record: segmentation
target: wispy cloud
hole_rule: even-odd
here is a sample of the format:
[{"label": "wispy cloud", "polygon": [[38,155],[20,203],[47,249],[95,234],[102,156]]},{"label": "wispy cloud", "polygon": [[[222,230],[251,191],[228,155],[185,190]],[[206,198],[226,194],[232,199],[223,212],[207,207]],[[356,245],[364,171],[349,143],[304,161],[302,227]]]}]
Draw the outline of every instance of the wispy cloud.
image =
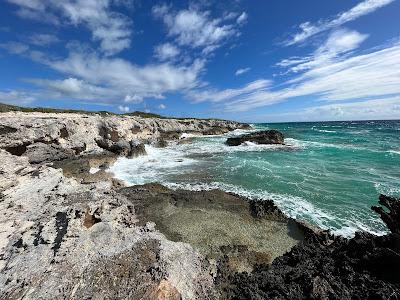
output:
[{"label": "wispy cloud", "polygon": [[349,50],[354,49],[365,37],[352,31],[342,31],[339,37],[335,32],[328,38],[327,42],[311,55],[304,59],[299,58],[283,64],[291,70],[296,70],[300,73],[278,86],[269,81],[261,87],[257,83],[264,82],[260,80],[250,83],[244,88],[221,90],[211,90],[199,92],[193,97],[194,101],[220,101],[226,111],[244,111],[281,102],[293,98],[303,96],[311,96],[322,101],[354,101],[367,100],[375,97],[385,98],[400,94],[400,43],[396,43],[377,50],[373,50],[365,54],[348,54]]},{"label": "wispy cloud", "polygon": [[26,105],[36,100],[36,98],[32,92],[28,92],[12,90],[9,90],[5,91],[0,91],[0,102],[8,104]]},{"label": "wispy cloud", "polygon": [[291,45],[303,42],[309,38],[317,34],[334,28],[339,27],[346,23],[354,20],[360,17],[373,12],[378,9],[387,5],[393,2],[395,0],[364,0],[349,10],[340,13],[334,17],[329,19],[322,19],[315,23],[307,22],[303,23],[299,25],[300,31],[292,36],[292,37],[283,43],[286,45]]},{"label": "wispy cloud", "polygon": [[280,122],[289,120],[304,121],[313,121],[330,120],[334,121],[349,120],[374,120],[378,119],[382,120],[389,119],[400,119],[400,97],[393,97],[356,102],[346,103],[320,104],[298,110],[271,114],[253,115],[252,121],[257,120],[264,121],[266,120]]},{"label": "wispy cloud", "polygon": [[252,69],[250,68],[240,68],[242,69],[238,69],[235,73],[236,76],[242,75],[242,74],[246,73]]},{"label": "wispy cloud", "polygon": [[38,46],[47,46],[56,43],[60,41],[56,35],[52,34],[35,33],[28,38],[28,42],[31,44]]}]

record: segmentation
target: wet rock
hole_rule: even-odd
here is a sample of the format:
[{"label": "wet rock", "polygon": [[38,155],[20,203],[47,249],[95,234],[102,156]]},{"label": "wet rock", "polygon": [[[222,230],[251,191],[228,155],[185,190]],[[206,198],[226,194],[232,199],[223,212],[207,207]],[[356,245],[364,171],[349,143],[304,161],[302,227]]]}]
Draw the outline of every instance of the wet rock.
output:
[{"label": "wet rock", "polygon": [[361,299],[400,299],[400,274],[397,270],[400,266],[400,239],[397,229],[396,221],[399,211],[399,199],[380,196],[380,203],[388,207],[390,212],[382,214],[382,209],[374,208],[390,226],[391,233],[384,236],[377,236],[367,233],[356,233],[355,237],[351,239],[333,236],[325,231],[314,231],[310,227],[305,240],[290,251],[277,259],[270,265],[260,265],[250,273],[238,273],[226,281],[222,299]]},{"label": "wet rock", "polygon": [[118,155],[124,156],[128,156],[131,152],[131,147],[130,143],[124,140],[119,140],[119,141],[111,145],[112,146],[108,149],[112,152]]},{"label": "wet rock", "polygon": [[144,143],[143,143],[138,140],[132,140],[130,143],[130,148],[131,146],[130,152],[128,156],[132,158],[133,157],[142,156],[140,155],[145,155],[147,154],[146,151]]},{"label": "wet rock", "polygon": [[379,204],[383,205],[385,207],[390,211],[386,213],[382,207],[373,206],[372,209],[373,210],[378,213],[383,221],[387,226],[392,233],[395,233],[400,234],[400,202],[397,198],[389,197],[384,195],[380,195],[379,200]]},{"label": "wet rock", "polygon": [[264,131],[260,131],[244,135],[237,137],[232,137],[227,139],[226,144],[230,146],[238,146],[247,141],[252,142],[258,144],[284,144],[284,137],[282,133],[276,130],[268,130]]}]

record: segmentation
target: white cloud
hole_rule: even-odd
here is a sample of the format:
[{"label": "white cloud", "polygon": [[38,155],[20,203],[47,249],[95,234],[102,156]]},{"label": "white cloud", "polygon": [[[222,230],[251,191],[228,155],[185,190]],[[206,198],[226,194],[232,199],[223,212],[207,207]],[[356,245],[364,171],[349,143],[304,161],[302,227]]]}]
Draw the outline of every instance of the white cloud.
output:
[{"label": "white cloud", "polygon": [[220,91],[216,90],[194,91],[190,91],[189,96],[196,102],[202,102],[206,101],[215,102],[219,102],[230,101],[238,98],[243,99],[243,97],[254,95],[256,93],[264,92],[268,90],[272,83],[270,80],[256,80],[240,88],[236,89],[228,89]]},{"label": "white cloud", "polygon": [[120,97],[120,95],[118,91],[108,88],[94,85],[79,79],[75,78],[66,78],[68,79],[60,80],[32,79],[27,79],[26,81],[42,87],[46,89],[42,93],[48,97],[55,98],[63,98],[83,100],[108,101]]},{"label": "white cloud", "polygon": [[280,122],[289,120],[304,121],[314,121],[329,120],[333,121],[350,120],[374,120],[378,119],[382,120],[387,119],[400,119],[400,97],[393,97],[389,98],[377,99],[359,102],[345,103],[339,103],[320,105],[306,108],[301,110],[297,110],[285,113],[267,114],[252,117],[261,120],[276,121]]},{"label": "white cloud", "polygon": [[9,90],[11,91],[0,91],[0,102],[3,103],[9,104],[26,105],[36,100],[36,97],[31,93],[29,93],[21,91]]},{"label": "white cloud", "polygon": [[358,4],[349,10],[344,12],[340,13],[333,18],[325,20],[320,20],[315,23],[306,22],[299,25],[301,31],[294,35],[288,40],[283,44],[290,45],[303,42],[309,38],[317,34],[331,29],[337,27],[341,26],[346,23],[354,20],[360,17],[373,12],[378,9],[387,5],[393,2],[395,0],[365,0]]},{"label": "white cloud", "polygon": [[243,69],[238,69],[235,73],[236,76],[241,75],[251,70],[251,68],[241,68]]},{"label": "white cloud", "polygon": [[337,59],[339,55],[345,54],[358,48],[361,43],[369,36],[356,31],[352,31],[345,29],[338,29],[330,34],[327,40],[310,56],[300,58],[296,57],[283,60],[276,65],[283,67],[290,67],[289,72],[299,72],[331,62]]},{"label": "white cloud", "polygon": [[238,24],[242,24],[246,22],[247,22],[248,16],[246,12],[244,12],[237,18],[237,22]]},{"label": "white cloud", "polygon": [[[395,95],[400,95],[400,43],[392,44],[378,50],[374,50],[364,54],[356,54],[349,52],[361,42],[365,37],[352,31],[344,31],[342,36],[335,33],[316,51],[306,59],[296,58],[290,62],[286,61],[281,64],[293,70],[297,68],[300,73],[278,86],[274,86],[270,81],[258,80],[249,84],[243,88],[220,90],[209,90],[192,93],[191,96],[194,101],[203,101],[218,102],[223,105],[226,111],[244,111],[281,102],[293,98],[303,96],[312,96],[322,101],[364,101],[379,97],[381,99],[391,97]],[[328,59],[322,56],[329,52]],[[260,86],[260,82],[265,83]],[[336,42],[333,41],[336,36]]]},{"label": "white cloud", "polygon": [[155,56],[162,61],[167,60],[168,60],[175,58],[178,54],[179,56],[180,51],[177,47],[170,43],[165,43],[160,45],[155,48]]},{"label": "white cloud", "polygon": [[[153,7],[153,12],[154,16],[162,20],[166,25],[169,36],[175,38],[176,42],[181,46],[187,46],[193,48],[200,48],[205,55],[212,52],[219,47],[224,41],[238,33],[235,23],[232,22],[232,18],[212,18],[210,12],[206,11],[202,11],[192,8],[181,10],[176,12],[166,5],[161,5]],[[240,19],[244,20],[246,14]]]},{"label": "white cloud", "polygon": [[166,105],[162,104],[161,104],[157,107],[160,109],[166,109]]},{"label": "white cloud", "polygon": [[113,1],[109,0],[67,0],[63,1],[41,0],[6,0],[16,5],[20,8],[17,12],[20,17],[33,19],[41,21],[47,21],[55,24],[64,23],[68,23],[75,26],[83,24],[91,31],[93,39],[100,42],[100,46],[103,52],[109,55],[117,53],[129,47],[131,42],[130,38],[131,34],[131,21],[125,16],[112,10]]},{"label": "white cloud", "polygon": [[13,54],[18,54],[20,55],[25,53],[29,50],[29,46],[26,45],[18,42],[9,42],[5,43],[0,43],[0,48],[4,49]]},{"label": "white cloud", "polygon": [[42,88],[41,94],[49,98],[96,100],[105,103],[139,103],[145,98],[163,99],[165,93],[186,91],[200,85],[199,76],[204,66],[204,61],[196,60],[189,65],[175,65],[168,63],[152,64],[141,66],[136,65],[126,60],[99,56],[94,52],[73,52],[64,59],[55,59],[38,51],[32,52],[26,51],[22,54],[38,62],[44,64],[68,77],[62,80],[52,80],[33,78],[25,80]]},{"label": "white cloud", "polygon": [[128,113],[130,110],[131,109],[127,106],[125,106],[119,105],[118,108],[121,112],[126,113]]},{"label": "white cloud", "polygon": [[59,42],[59,40],[57,36],[53,34],[43,34],[37,33],[32,35],[28,38],[28,42],[31,44],[38,46],[46,46]]}]

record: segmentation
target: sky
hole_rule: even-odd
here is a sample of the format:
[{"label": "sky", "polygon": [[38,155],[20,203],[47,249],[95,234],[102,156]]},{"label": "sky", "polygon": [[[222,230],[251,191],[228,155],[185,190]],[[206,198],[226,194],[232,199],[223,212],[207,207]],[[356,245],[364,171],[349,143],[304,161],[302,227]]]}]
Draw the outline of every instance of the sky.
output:
[{"label": "sky", "polygon": [[144,0],[0,0],[0,102],[14,105],[113,111],[120,114],[137,110],[179,117],[222,118],[250,122],[273,122],[342,120],[400,119],[400,0],[333,0],[329,1],[311,0],[250,1],[240,0],[156,1]]}]

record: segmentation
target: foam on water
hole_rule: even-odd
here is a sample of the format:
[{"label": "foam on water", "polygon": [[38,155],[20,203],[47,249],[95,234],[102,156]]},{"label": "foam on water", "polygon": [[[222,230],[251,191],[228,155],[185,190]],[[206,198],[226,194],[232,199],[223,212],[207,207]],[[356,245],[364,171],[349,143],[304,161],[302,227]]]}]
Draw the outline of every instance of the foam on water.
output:
[{"label": "foam on water", "polygon": [[[356,123],[352,126],[341,124],[318,124],[318,128],[335,128],[336,134],[325,134],[312,129],[310,125],[284,124],[280,127],[256,125],[252,130],[237,130],[226,135],[214,136],[201,136],[187,135],[183,138],[193,138],[193,143],[171,145],[162,149],[146,146],[147,155],[132,159],[120,158],[110,169],[117,178],[124,180],[129,185],[159,182],[174,189],[179,188],[195,190],[217,188],[255,199],[271,199],[290,217],[306,220],[323,228],[328,228],[341,235],[352,236],[358,229],[377,234],[384,234],[385,227],[379,218],[369,208],[376,203],[378,194],[399,195],[400,191],[398,166],[400,144],[395,141],[397,135],[385,137],[382,133]],[[284,131],[286,145],[260,145],[248,142],[236,147],[225,145],[226,138],[258,130],[266,129],[268,127]],[[368,130],[372,133],[362,137],[352,132]],[[383,134],[392,134],[389,130]]]}]

